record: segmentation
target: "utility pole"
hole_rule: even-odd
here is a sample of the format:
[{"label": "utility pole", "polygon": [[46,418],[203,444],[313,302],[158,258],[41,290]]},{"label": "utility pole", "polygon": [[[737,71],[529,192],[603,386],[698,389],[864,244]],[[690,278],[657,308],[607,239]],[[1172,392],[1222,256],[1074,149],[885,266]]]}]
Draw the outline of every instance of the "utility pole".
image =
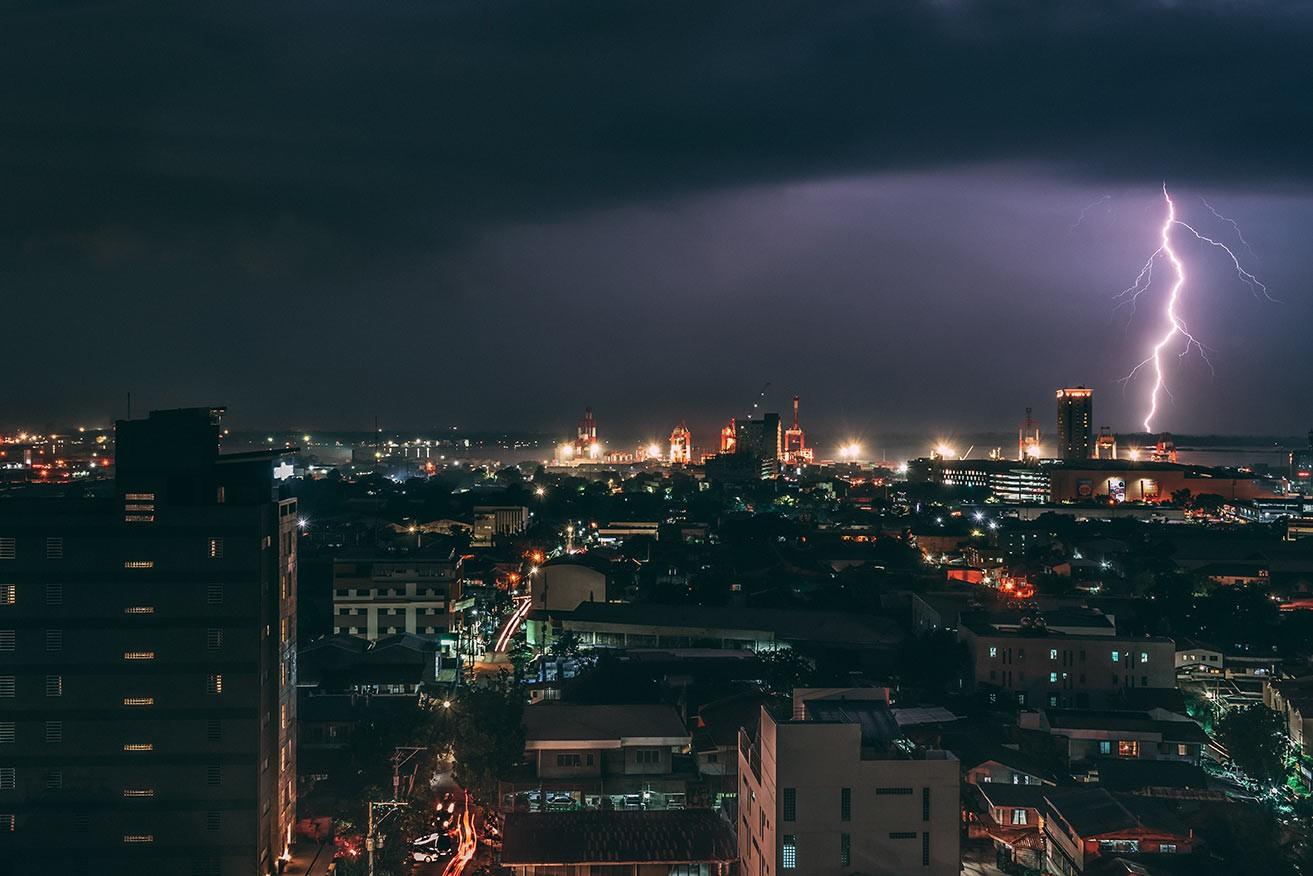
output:
[{"label": "utility pole", "polygon": [[[423,747],[403,746],[395,748],[392,756],[393,772],[393,799],[389,801],[369,801],[366,838],[368,876],[375,876],[374,853],[379,840],[375,832],[392,813],[410,805],[407,801],[400,799],[400,769],[422,751]],[[376,808],[384,811],[383,815],[376,820],[375,813]],[[414,789],[408,787],[407,796]]]}]

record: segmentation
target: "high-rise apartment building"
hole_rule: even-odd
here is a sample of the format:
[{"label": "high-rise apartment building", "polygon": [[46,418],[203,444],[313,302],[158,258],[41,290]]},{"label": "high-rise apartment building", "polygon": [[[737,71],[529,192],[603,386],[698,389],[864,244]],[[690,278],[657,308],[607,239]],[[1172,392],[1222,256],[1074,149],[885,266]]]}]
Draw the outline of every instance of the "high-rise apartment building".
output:
[{"label": "high-rise apartment building", "polygon": [[919,748],[904,738],[886,702],[873,691],[813,692],[795,690],[795,716],[779,717],[763,706],[755,732],[740,731],[738,825],[740,872],[744,876],[838,876],[861,873],[952,875],[959,873],[959,762],[949,752]]},{"label": "high-rise apartment building", "polygon": [[295,814],[296,501],[278,501],[273,476],[274,452],[219,455],[221,408],[154,411],[148,418],[117,423],[116,488],[113,497],[0,502],[0,652],[0,731],[0,860],[38,862],[41,869],[63,869],[62,860],[101,873],[226,876],[274,873],[291,837]]},{"label": "high-rise apartment building", "polygon": [[1081,386],[1073,388],[1065,388],[1056,390],[1057,409],[1058,453],[1063,460],[1081,460],[1091,458],[1093,446],[1092,389]]}]

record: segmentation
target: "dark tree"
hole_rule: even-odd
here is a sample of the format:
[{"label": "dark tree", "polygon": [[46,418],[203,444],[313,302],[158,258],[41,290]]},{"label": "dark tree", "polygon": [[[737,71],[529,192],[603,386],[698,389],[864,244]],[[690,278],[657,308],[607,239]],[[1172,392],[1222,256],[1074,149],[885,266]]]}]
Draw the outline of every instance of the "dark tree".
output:
[{"label": "dark tree", "polygon": [[1287,776],[1286,763],[1290,745],[1284,719],[1278,714],[1262,705],[1254,705],[1244,709],[1230,712],[1217,723],[1217,731],[1219,738],[1240,770],[1265,789],[1285,783]]}]

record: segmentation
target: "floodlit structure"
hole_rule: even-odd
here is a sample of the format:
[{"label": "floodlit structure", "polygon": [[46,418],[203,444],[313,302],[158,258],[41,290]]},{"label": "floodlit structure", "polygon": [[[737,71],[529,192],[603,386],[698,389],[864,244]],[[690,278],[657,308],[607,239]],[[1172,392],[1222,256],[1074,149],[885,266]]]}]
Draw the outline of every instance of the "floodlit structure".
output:
[{"label": "floodlit structure", "polygon": [[721,429],[720,434],[720,443],[719,448],[721,453],[735,453],[737,445],[737,426],[735,418],[731,418],[726,426]]},{"label": "floodlit structure", "polygon": [[583,419],[578,423],[576,439],[574,445],[574,454],[577,459],[584,460],[601,458],[601,447],[598,441],[596,423],[590,406],[586,407]]},{"label": "floodlit structure", "polygon": [[671,432],[669,463],[674,464],[689,464],[692,460],[692,436],[684,421],[681,421],[677,427]]},{"label": "floodlit structure", "polygon": [[1104,460],[1113,460],[1117,459],[1117,442],[1116,437],[1111,431],[1109,427],[1105,426],[1101,428],[1095,444],[1095,449],[1094,458]]},{"label": "floodlit structure", "polygon": [[786,465],[801,465],[810,463],[813,459],[813,450],[806,446],[805,434],[799,423],[799,396],[795,395],[793,399],[793,412],[792,425],[784,432],[782,460]]},{"label": "floodlit structure", "polygon": [[1038,459],[1041,454],[1040,447],[1041,435],[1038,423],[1033,419],[1031,407],[1026,407],[1025,412],[1025,418],[1019,430],[1018,449],[1017,460]]}]

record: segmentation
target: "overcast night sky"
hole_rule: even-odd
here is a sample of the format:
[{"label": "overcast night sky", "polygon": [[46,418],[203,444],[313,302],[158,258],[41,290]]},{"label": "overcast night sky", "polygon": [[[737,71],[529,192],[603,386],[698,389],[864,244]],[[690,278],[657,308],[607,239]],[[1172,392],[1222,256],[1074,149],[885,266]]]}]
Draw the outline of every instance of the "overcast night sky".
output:
[{"label": "overcast night sky", "polygon": [[[1136,429],[1149,386],[1117,384],[1164,327],[1159,284],[1131,317],[1113,301],[1157,245],[1165,179],[1185,220],[1230,245],[1280,302],[1256,299],[1217,249],[1179,238],[1189,274],[1181,315],[1212,350],[1215,375],[1198,358],[1168,359],[1174,396],[1158,423],[1174,432],[1301,433],[1313,424],[1310,329],[1313,324],[1313,4],[1289,2],[627,2],[433,2],[85,3],[11,2],[0,16],[0,317],[5,323],[0,427],[120,416],[128,389],[147,407],[228,403],[234,425],[366,428],[375,414],[395,426],[567,428],[590,403],[604,431],[660,434],[685,417],[698,431],[742,411],[769,379],[776,409],[801,392],[808,427],[883,431],[1013,429],[1028,404],[1049,431],[1056,385],[1094,385],[1097,425]],[[1252,255],[1199,198],[1240,222]]]}]

